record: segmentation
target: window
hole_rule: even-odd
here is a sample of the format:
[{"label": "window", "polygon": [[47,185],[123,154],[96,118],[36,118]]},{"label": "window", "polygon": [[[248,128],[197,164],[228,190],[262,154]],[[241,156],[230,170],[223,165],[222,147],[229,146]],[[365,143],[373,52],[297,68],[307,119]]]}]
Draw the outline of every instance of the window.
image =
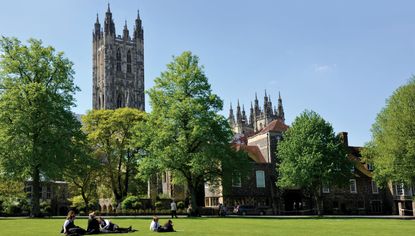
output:
[{"label": "window", "polygon": [[238,173],[233,173],[232,176],[232,187],[241,187],[241,175]]},{"label": "window", "polygon": [[32,186],[30,185],[26,185],[25,189],[25,193],[26,192],[28,197],[31,198],[32,196]]},{"label": "window", "polygon": [[46,197],[46,199],[51,199],[52,197],[52,195],[51,186],[47,186]]},{"label": "window", "polygon": [[372,188],[372,193],[374,194],[378,194],[379,192],[379,190],[375,181],[372,180],[371,182]]},{"label": "window", "polygon": [[127,73],[131,73],[131,52],[130,49],[127,53]]},{"label": "window", "polygon": [[357,193],[357,191],[356,180],[354,179],[350,179],[350,193]]},{"label": "window", "polygon": [[122,96],[123,95],[119,94],[118,93],[117,101],[116,105],[117,103],[117,108],[119,108],[123,107],[123,101]]},{"label": "window", "polygon": [[121,53],[119,48],[118,47],[116,54],[116,71],[121,71]]},{"label": "window", "polygon": [[371,164],[367,164],[367,168],[369,171],[373,171],[373,165]]},{"label": "window", "polygon": [[257,188],[265,188],[265,175],[264,171],[258,170],[260,171],[256,171],[256,180]]},{"label": "window", "polygon": [[404,194],[404,184],[402,183],[397,183],[399,184],[395,184],[395,192],[397,196],[403,196]]},{"label": "window", "polygon": [[215,206],[219,205],[219,198],[217,197],[207,197],[209,198],[205,198],[205,206]]},{"label": "window", "polygon": [[322,190],[323,193],[330,193],[330,189],[328,185],[323,185]]}]

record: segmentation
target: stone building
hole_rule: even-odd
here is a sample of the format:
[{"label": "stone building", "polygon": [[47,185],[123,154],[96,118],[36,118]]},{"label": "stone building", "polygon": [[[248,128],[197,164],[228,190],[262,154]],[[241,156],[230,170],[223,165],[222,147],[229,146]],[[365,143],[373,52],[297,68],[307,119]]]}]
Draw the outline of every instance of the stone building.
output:
[{"label": "stone building", "polygon": [[114,109],[122,107],[129,107],[145,110],[144,91],[144,43],[142,23],[138,13],[132,37],[130,36],[126,21],[125,23],[122,35],[116,35],[115,25],[112,16],[109,5],[105,17],[104,24],[102,30],[98,15],[94,26],[93,35],[93,109]]},{"label": "stone building", "polygon": [[[51,209],[50,214],[55,215],[66,215],[71,203],[67,199],[70,197],[68,189],[68,183],[64,181],[43,180],[43,177],[40,183],[40,201],[46,202],[50,205]],[[30,200],[33,193],[33,181],[29,180],[24,182],[24,190]]]},{"label": "stone building", "polygon": [[244,134],[245,136],[249,136],[263,129],[270,123],[275,120],[279,120],[283,123],[285,122],[285,118],[284,111],[282,103],[281,95],[279,93],[278,102],[278,107],[273,107],[270,94],[268,96],[265,90],[264,102],[262,109],[259,105],[257,94],[255,94],[254,106],[251,101],[251,105],[249,119],[247,117],[244,106],[240,107],[239,101],[238,99],[236,114],[236,119],[233,111],[232,104],[230,108],[228,120],[235,134]]},{"label": "stone building", "polygon": [[[285,123],[281,97],[278,100],[278,109],[271,110],[272,105],[270,97],[265,95],[263,108],[259,109],[257,98],[255,96],[255,105],[251,107],[251,113],[248,121],[243,105],[241,110],[238,102],[236,114],[236,120],[231,106],[228,120],[235,134],[234,143],[236,149],[245,151],[251,159],[252,169],[246,179],[242,180],[237,176],[232,176],[232,184],[214,188],[206,186],[205,206],[214,206],[218,203],[222,203],[228,206],[245,205],[252,206],[267,214],[313,214],[314,202],[309,194],[301,188],[278,188],[275,184],[278,174],[276,170],[278,144],[282,137],[282,133],[289,128]],[[341,132],[339,135],[348,151],[348,157],[354,164],[348,186],[343,187],[325,186],[321,189],[325,214],[385,214],[398,213],[402,214],[412,212],[411,199],[414,189],[397,184],[390,184],[390,188],[378,188],[372,177],[372,166],[361,159],[361,147],[349,146],[347,132]]]}]

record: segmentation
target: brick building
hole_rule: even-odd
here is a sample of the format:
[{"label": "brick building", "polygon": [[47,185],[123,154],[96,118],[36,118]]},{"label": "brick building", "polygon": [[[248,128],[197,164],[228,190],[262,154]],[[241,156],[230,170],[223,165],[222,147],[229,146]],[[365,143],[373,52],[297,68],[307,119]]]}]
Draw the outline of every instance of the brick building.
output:
[{"label": "brick building", "polygon": [[[277,173],[276,168],[277,158],[276,153],[282,133],[289,128],[284,122],[284,116],[281,95],[278,99],[278,109],[268,109],[272,106],[270,96],[265,95],[263,110],[257,108],[258,101],[255,96],[255,108],[251,108],[251,112],[249,121],[244,110],[238,103],[235,120],[232,108],[228,119],[235,133],[235,147],[246,151],[252,163],[252,170],[246,179],[242,180],[237,176],[233,176],[231,186],[222,186],[214,188],[208,184],[205,189],[206,195],[205,202],[207,206],[216,206],[219,202],[228,206],[245,205],[251,205],[255,207],[268,207],[267,213],[280,214],[313,214],[314,203],[309,194],[300,188],[282,189],[276,187]],[[362,148],[349,146],[347,132],[340,132],[340,136],[348,150],[348,157],[355,164],[348,185],[342,187],[326,186],[322,187],[323,206],[325,214],[412,214],[413,204],[412,200],[414,191],[413,187],[406,187],[401,184],[389,184],[388,188],[379,188],[372,178],[372,165],[362,162],[361,153]]]}]

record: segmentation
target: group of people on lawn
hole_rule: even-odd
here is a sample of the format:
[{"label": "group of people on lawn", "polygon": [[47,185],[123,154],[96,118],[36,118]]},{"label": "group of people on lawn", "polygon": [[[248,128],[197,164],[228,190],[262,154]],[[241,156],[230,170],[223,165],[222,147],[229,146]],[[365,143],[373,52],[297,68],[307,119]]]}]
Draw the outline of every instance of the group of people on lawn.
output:
[{"label": "group of people on lawn", "polygon": [[[75,220],[76,216],[75,212],[73,210],[69,211],[65,221],[62,227],[61,233],[63,233],[69,236],[73,236],[89,234],[114,233],[122,233],[135,232],[136,230],[131,227],[126,228],[122,228],[108,220],[100,216],[96,216],[94,212],[91,212],[88,217],[88,223],[87,230],[84,229],[75,225]],[[173,226],[173,222],[169,219],[162,227],[158,222],[159,218],[156,216],[154,216],[152,221],[150,224],[150,230],[156,232],[174,232]]]}]

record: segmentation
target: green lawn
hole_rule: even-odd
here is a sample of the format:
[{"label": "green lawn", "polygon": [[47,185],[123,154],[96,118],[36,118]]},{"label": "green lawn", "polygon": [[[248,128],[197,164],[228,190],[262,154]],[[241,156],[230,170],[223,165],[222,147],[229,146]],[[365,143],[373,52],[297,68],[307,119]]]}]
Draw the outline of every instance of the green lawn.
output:
[{"label": "green lawn", "polygon": [[[180,218],[173,220],[175,229],[178,231],[174,233],[162,233],[165,234],[173,234],[176,236],[184,235],[188,236],[192,235],[205,236],[203,235],[227,236],[231,235],[240,236],[246,235],[251,236],[257,235],[264,236],[295,236],[299,235],[310,236],[340,236],[344,235],[351,236],[356,235],[356,236],[409,235],[415,235],[415,220],[381,219],[319,219],[315,218],[305,219],[279,219],[225,218]],[[60,235],[59,232],[64,219],[0,219],[0,236],[7,236],[34,235],[39,236]],[[148,230],[151,219],[113,219],[114,223],[118,224],[122,227],[132,226],[139,231],[127,235],[152,235],[157,234]],[[87,219],[76,219],[76,225],[86,227]],[[163,225],[166,219],[160,219],[160,221]]]}]

